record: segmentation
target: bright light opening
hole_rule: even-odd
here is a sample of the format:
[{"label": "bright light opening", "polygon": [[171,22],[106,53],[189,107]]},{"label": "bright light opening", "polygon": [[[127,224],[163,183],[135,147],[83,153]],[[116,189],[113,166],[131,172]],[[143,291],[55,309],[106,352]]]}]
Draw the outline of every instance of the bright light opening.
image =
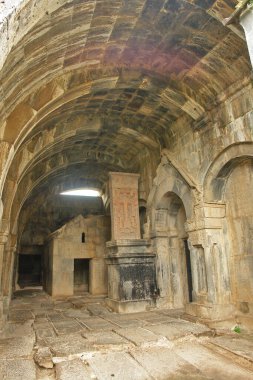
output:
[{"label": "bright light opening", "polygon": [[59,193],[62,195],[79,196],[97,197],[100,197],[101,195],[99,191],[98,190],[86,189],[73,189],[75,190],[70,190]]}]

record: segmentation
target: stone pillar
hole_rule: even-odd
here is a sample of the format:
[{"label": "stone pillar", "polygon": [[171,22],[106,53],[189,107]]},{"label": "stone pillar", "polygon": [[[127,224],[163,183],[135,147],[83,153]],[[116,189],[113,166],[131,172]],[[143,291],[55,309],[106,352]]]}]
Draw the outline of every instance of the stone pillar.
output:
[{"label": "stone pillar", "polygon": [[217,319],[226,318],[230,316],[233,309],[231,298],[231,291],[229,269],[229,262],[228,253],[225,246],[224,239],[224,221],[226,214],[226,209],[224,204],[206,203],[195,208],[196,220],[192,223],[188,223],[189,246],[191,253],[191,257],[193,284],[193,296],[194,302],[187,305],[186,311],[190,314],[209,319]]},{"label": "stone pillar", "polygon": [[155,229],[157,230],[152,231],[152,240],[154,251],[156,254],[156,275],[157,287],[159,290],[159,297],[157,300],[157,307],[173,308],[173,290],[171,274],[171,250],[169,244],[168,231]]},{"label": "stone pillar", "polygon": [[107,293],[107,289],[106,285],[107,283],[107,279],[106,264],[104,258],[94,258],[90,260],[89,272],[89,292],[93,295],[98,295],[105,294]]},{"label": "stone pillar", "polygon": [[2,297],[2,301],[3,323],[6,321],[9,310],[9,307],[12,295],[13,289],[13,279],[14,263],[14,259],[16,252],[16,235],[9,235],[4,248],[3,266],[2,279],[1,283],[2,285],[2,289],[1,293]]},{"label": "stone pillar", "polygon": [[151,245],[149,241],[144,239],[140,239],[140,227],[138,201],[138,181],[139,175],[128,173],[110,173],[109,182],[110,200],[112,231],[112,241],[106,243],[107,251],[106,262],[108,266],[108,294],[107,303],[115,312],[136,312],[146,310],[148,306],[152,305],[156,292],[154,255],[151,250]]},{"label": "stone pillar", "polygon": [[1,330],[4,324],[5,320],[5,318],[3,310],[4,309],[3,290],[2,276],[4,268],[3,269],[3,265],[4,259],[3,261],[4,255],[5,245],[7,241],[7,235],[5,234],[0,234],[0,330]]},{"label": "stone pillar", "polygon": [[244,30],[248,47],[250,57],[252,66],[253,68],[253,6],[251,5],[252,6],[248,6],[242,13],[240,17],[240,23],[242,26]]}]

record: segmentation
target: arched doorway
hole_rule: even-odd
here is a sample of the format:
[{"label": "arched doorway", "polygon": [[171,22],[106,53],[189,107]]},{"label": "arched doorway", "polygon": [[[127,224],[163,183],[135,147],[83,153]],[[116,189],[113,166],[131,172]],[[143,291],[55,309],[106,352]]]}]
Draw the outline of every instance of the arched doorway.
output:
[{"label": "arched doorway", "polygon": [[183,203],[179,196],[173,192],[167,192],[161,199],[156,208],[155,215],[155,242],[157,257],[157,283],[160,294],[160,302],[162,306],[166,305],[173,308],[183,308],[185,304],[192,301],[192,275],[190,251],[188,245],[188,236],[185,228],[186,214]]}]

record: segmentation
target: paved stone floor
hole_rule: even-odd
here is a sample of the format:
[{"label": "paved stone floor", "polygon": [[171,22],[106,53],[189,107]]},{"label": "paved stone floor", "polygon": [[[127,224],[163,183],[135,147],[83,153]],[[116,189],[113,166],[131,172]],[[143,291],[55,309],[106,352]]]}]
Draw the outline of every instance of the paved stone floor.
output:
[{"label": "paved stone floor", "polygon": [[85,380],[89,379],[106,380],[144,380],[214,379],[245,380],[253,379],[253,335],[243,333],[238,334],[227,331],[214,331],[203,325],[187,321],[180,311],[163,310],[125,315],[119,315],[111,312],[105,307],[103,299],[87,295],[70,297],[66,299],[53,300],[39,289],[26,289],[16,293],[16,298],[12,301],[8,325],[0,337],[0,379],[7,380]]}]

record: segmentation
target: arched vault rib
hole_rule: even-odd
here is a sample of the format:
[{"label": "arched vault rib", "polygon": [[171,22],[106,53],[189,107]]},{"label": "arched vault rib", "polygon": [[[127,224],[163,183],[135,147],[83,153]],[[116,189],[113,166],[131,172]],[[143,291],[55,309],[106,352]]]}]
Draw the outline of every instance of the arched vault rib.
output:
[{"label": "arched vault rib", "polygon": [[[122,111],[121,120],[136,117],[136,122],[131,125],[123,125],[123,134],[131,136],[137,131],[140,137],[145,130],[152,129],[162,142],[167,127],[185,112],[193,119],[198,119],[215,100],[218,94],[231,84],[249,74],[250,67],[245,43],[239,39],[206,13],[209,6],[216,9],[231,8],[231,1],[222,0],[199,2],[185,0],[154,2],[153,7],[145,0],[132,3],[126,2],[108,5],[105,1],[96,2],[92,0],[88,3],[84,1],[66,3],[62,1],[61,6],[38,19],[35,25],[30,24],[27,18],[26,33],[21,32],[19,38],[23,37],[14,47],[1,72],[0,107],[0,120],[4,120],[3,128],[4,156],[10,155],[2,177],[4,182],[12,160],[25,140],[33,136],[35,126],[47,116],[50,118],[55,110],[60,110],[62,106],[83,96],[87,97],[86,112],[97,111],[98,105],[110,98],[111,120],[117,115],[122,103],[127,103]],[[134,100],[121,99],[119,93],[123,88],[129,90],[129,96],[134,96]],[[145,122],[141,130],[141,123],[144,118]],[[16,147],[11,151],[12,143]],[[151,137],[144,133],[145,138]],[[20,15],[22,21],[23,10]]]},{"label": "arched vault rib", "polygon": [[[139,151],[145,147],[154,151],[158,151],[160,146],[159,141],[152,132],[152,128],[148,134],[145,130],[138,131],[138,128],[125,127],[121,120],[117,118],[112,124],[112,119],[106,120],[104,117],[101,121],[99,115],[90,119],[86,115],[86,113],[79,113],[75,110],[68,113],[61,110],[56,113],[52,113],[49,118],[35,128],[25,142],[20,148],[12,161],[7,178],[9,177],[18,182],[20,177],[36,163],[57,153],[64,155],[64,151],[73,149],[72,154],[82,157],[82,153],[86,151],[81,147],[90,144],[90,150],[112,156],[115,152],[120,157],[125,154],[125,162],[131,161],[137,155]],[[131,150],[136,153],[130,153]],[[130,146],[127,141],[131,142]]]},{"label": "arched vault rib", "polygon": [[[102,103],[107,101],[107,98],[115,103],[115,108],[120,103],[122,112],[135,101],[136,103],[132,109],[132,113],[138,113],[144,117],[148,116],[151,117],[159,107],[163,109],[163,115],[167,113],[169,118],[165,121],[173,120],[180,115],[180,110],[187,113],[194,119],[199,118],[205,111],[204,107],[190,96],[184,94],[182,90],[178,89],[167,81],[165,77],[157,77],[154,72],[147,75],[141,72],[127,70],[114,76],[110,71],[107,76],[105,71],[97,73],[96,71],[93,73],[102,76],[90,81],[86,81],[81,72],[70,75],[62,75],[52,82],[47,83],[46,85],[36,89],[36,92],[30,95],[14,109],[6,119],[5,124],[1,127],[5,130],[2,132],[4,141],[15,142],[15,147],[19,146],[22,141],[36,123],[40,122],[46,117],[50,117],[50,113],[67,103],[76,101],[80,98],[86,97],[87,101],[91,98],[99,97]],[[123,102],[125,107],[121,106]]]},{"label": "arched vault rib", "polygon": [[[85,70],[89,67],[100,69],[104,67],[116,68],[120,67],[131,68],[138,71],[143,70],[159,74],[176,83],[180,83],[183,93],[197,103],[201,103],[201,99],[211,98],[229,84],[225,79],[228,75],[232,81],[238,79],[238,72],[233,65],[238,57],[237,53],[238,49],[241,57],[246,55],[246,47],[226,30],[223,26],[211,20],[205,11],[211,3],[201,7],[194,2],[177,1],[172,4],[166,1],[157,5],[150,11],[148,2],[143,0],[129,6],[125,3],[113,5],[106,10],[104,2],[90,1],[88,7],[86,2],[70,2],[49,16],[45,15],[35,27],[29,31],[17,47],[13,49],[5,66],[2,71],[3,107],[6,116],[12,101],[17,102],[23,94],[32,94],[43,80],[49,81],[59,76],[66,70],[76,71],[81,68]],[[240,59],[240,69],[241,73],[248,69],[246,59]],[[224,39],[223,54],[217,56],[216,51]],[[232,56],[230,45],[226,51],[227,41],[231,40]],[[196,98],[201,86],[201,97]],[[153,20],[149,17],[153,12]],[[86,19],[86,24],[80,21]],[[221,5],[226,2],[218,1]]]},{"label": "arched vault rib", "polygon": [[[17,218],[20,209],[35,188],[39,188],[45,183],[50,187],[50,178],[56,176],[61,181],[65,182],[65,187],[70,185],[68,184],[65,171],[70,171],[72,179],[72,186],[88,185],[94,186],[97,182],[99,188],[103,187],[108,178],[108,171],[114,171],[139,172],[140,168],[140,161],[143,154],[147,157],[150,151],[141,141],[136,140],[135,144],[128,144],[124,135],[120,135],[113,139],[109,136],[102,137],[103,144],[98,138],[91,137],[80,141],[70,138],[47,146],[46,151],[40,150],[41,154],[35,154],[33,159],[24,155],[25,164],[18,155],[16,160],[8,174],[3,193],[3,201],[5,205],[3,216],[4,220],[11,220],[11,226]],[[82,164],[83,169],[82,173],[78,173],[69,169]],[[157,156],[159,159],[159,150],[153,149]],[[82,178],[86,181],[80,181],[78,185],[78,178]],[[63,175],[63,180],[58,176]]]},{"label": "arched vault rib", "polygon": [[[52,190],[56,193],[75,187],[96,187],[102,189],[108,179],[108,171],[126,171],[137,172],[139,168],[138,163],[130,163],[129,166],[121,166],[121,162],[113,157],[112,158],[111,162],[108,162],[108,158],[101,155],[94,157],[88,157],[70,162],[61,161],[60,155],[53,168],[48,167],[47,162],[43,162],[40,167],[34,168],[23,177],[16,189],[12,198],[6,196],[10,189],[6,188],[6,192],[4,192],[5,206],[3,218],[10,221],[11,228],[16,230],[19,213],[26,200],[34,196],[39,193],[44,191],[50,194]],[[35,169],[39,170],[37,173]]]},{"label": "arched vault rib", "polygon": [[[171,120],[175,120],[176,116],[180,116],[185,110],[195,118],[203,111],[202,107],[179,92],[157,84],[155,77],[153,80],[145,78],[139,73],[128,72],[127,74],[134,77],[128,84],[120,77],[101,78],[87,83],[72,85],[66,93],[62,92],[52,84],[48,84],[45,89],[49,91],[49,98],[39,103],[36,96],[29,97],[32,107],[27,103],[23,110],[18,107],[7,119],[5,126],[4,141],[15,141],[15,151],[11,151],[12,159],[14,155],[22,145],[23,141],[32,138],[33,134],[40,128],[42,129],[46,121],[53,123],[53,119],[58,113],[63,117],[63,112],[67,113],[64,118],[71,118],[73,113],[80,114],[84,114],[84,108],[89,115],[101,113],[104,120],[106,115],[111,120],[111,124],[118,123],[123,134],[140,139],[143,138],[144,144],[155,145],[162,137],[163,131],[167,129]],[[38,96],[41,95],[43,100],[43,89],[41,89]],[[72,130],[71,122],[67,129]],[[25,113],[25,120],[20,114]],[[7,165],[11,164],[11,159],[9,159]],[[8,170],[8,165],[5,169],[6,174]],[[161,88],[165,88],[161,95]],[[151,139],[154,143],[150,143]]]},{"label": "arched vault rib", "polygon": [[[0,22],[1,26],[0,30],[1,36],[1,49],[3,53],[0,60],[0,68],[2,67],[8,54],[15,45],[19,44],[23,37],[30,32],[33,27],[40,22],[46,15],[49,19],[53,14],[57,14],[57,10],[68,4],[69,8],[73,2],[66,0],[55,1],[41,0],[35,2],[32,0],[15,0],[10,2],[8,1],[4,2],[1,6]],[[236,0],[212,0],[208,1],[190,0],[182,0],[175,2],[174,10],[177,10],[186,3],[192,8],[193,7],[209,14],[213,17],[220,21],[227,17],[231,16],[234,10],[236,4]],[[153,18],[162,11],[166,11],[168,8],[167,1],[157,2],[157,6],[152,9],[148,2],[143,0],[144,6],[140,8],[145,17]],[[97,2],[94,0],[89,2],[86,8],[90,9],[90,13],[86,12],[86,16],[93,13]],[[76,9],[82,10],[79,1],[76,5]],[[114,15],[110,9],[108,13],[110,15]],[[80,18],[83,14],[84,10],[80,14]],[[74,16],[78,12],[73,12]],[[120,7],[118,13],[120,16]],[[114,5],[114,9],[118,9]]]}]

